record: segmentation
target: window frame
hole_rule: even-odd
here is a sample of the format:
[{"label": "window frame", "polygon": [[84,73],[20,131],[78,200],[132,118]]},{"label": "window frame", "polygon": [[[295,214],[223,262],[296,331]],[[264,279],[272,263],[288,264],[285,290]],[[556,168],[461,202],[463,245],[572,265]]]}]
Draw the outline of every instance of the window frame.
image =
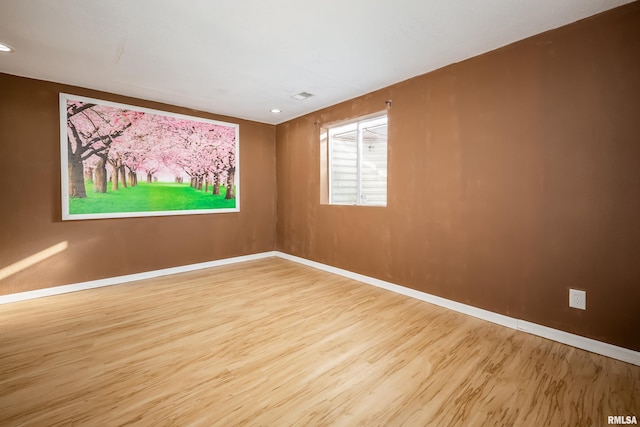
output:
[{"label": "window frame", "polygon": [[[386,173],[388,170],[388,135],[389,115],[387,110],[374,113],[358,117],[347,121],[338,122],[327,126],[323,126],[321,130],[320,140],[326,139],[325,154],[321,156],[322,170],[326,175],[326,191],[323,191],[324,196],[321,196],[321,203],[326,204],[340,206],[386,207],[388,203],[387,197],[388,193],[388,176]],[[364,140],[364,129],[376,126],[387,126],[387,137],[385,159],[387,164],[385,168],[385,202],[380,204],[368,203],[363,203],[363,194],[362,187],[363,179],[362,175],[364,156],[363,150]],[[333,146],[334,142],[332,137],[336,135],[337,131],[343,133],[357,131],[356,162],[356,203],[340,203],[334,201],[333,174]],[[377,121],[381,123],[370,126]],[[353,126],[353,130],[348,128]]]}]

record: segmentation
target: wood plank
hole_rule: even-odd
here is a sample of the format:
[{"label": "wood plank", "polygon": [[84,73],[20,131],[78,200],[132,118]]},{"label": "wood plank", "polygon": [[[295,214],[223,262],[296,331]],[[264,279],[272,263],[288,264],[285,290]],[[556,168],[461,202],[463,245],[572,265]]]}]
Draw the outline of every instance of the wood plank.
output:
[{"label": "wood plank", "polygon": [[191,425],[214,426],[253,425],[419,426],[426,425],[607,425],[607,415],[640,415],[640,367],[621,362],[476,319],[410,298],[281,259],[273,258],[0,306],[0,425]]}]

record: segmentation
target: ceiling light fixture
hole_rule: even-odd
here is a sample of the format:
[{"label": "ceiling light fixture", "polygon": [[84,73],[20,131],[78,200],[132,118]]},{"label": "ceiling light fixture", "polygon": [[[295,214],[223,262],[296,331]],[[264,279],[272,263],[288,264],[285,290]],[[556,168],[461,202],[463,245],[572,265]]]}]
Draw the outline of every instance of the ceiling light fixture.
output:
[{"label": "ceiling light fixture", "polygon": [[273,113],[280,113],[281,111],[280,109],[274,108],[275,109],[271,109],[270,112]]},{"label": "ceiling light fixture", "polygon": [[301,92],[297,94],[292,96],[291,97],[291,98],[302,101],[310,97],[314,96],[314,95],[308,92]]},{"label": "ceiling light fixture", "polygon": [[0,43],[0,52],[12,52],[13,50],[10,46],[6,45],[7,44]]}]

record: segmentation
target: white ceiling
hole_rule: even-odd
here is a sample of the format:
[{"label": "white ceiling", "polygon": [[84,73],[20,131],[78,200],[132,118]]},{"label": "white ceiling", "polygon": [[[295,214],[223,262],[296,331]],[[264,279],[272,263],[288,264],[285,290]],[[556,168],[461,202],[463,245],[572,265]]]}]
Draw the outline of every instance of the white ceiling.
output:
[{"label": "white ceiling", "polygon": [[[0,0],[0,41],[13,47],[16,52],[0,55],[0,72],[64,83],[126,95],[267,123],[276,124],[497,48],[538,33],[564,25],[625,3],[631,0],[328,0],[320,1],[290,0]],[[302,91],[313,93],[314,97],[300,102],[290,97]],[[278,115],[269,112],[272,108],[282,109]]]}]

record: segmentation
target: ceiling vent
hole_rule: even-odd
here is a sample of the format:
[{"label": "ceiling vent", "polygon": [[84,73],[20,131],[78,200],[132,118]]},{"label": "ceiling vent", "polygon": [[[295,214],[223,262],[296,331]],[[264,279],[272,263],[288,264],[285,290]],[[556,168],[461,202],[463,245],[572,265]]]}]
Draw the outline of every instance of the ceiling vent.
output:
[{"label": "ceiling vent", "polygon": [[292,96],[292,98],[300,101],[304,100],[313,96],[314,96],[313,94],[306,92],[299,92],[301,93]]}]

